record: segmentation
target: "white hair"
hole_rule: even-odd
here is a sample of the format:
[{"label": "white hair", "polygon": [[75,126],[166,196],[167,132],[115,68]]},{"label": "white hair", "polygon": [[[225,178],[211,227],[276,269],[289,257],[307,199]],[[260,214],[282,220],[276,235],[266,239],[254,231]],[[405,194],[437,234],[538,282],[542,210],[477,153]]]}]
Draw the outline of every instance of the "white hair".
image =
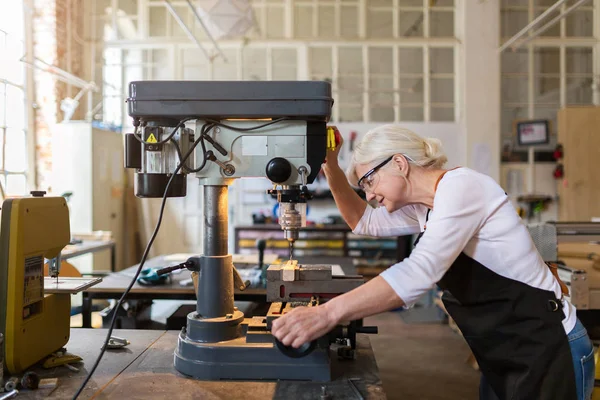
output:
[{"label": "white hair", "polygon": [[442,168],[447,161],[447,158],[443,151],[441,143],[438,139],[432,138],[424,138],[409,130],[393,124],[388,124],[373,129],[367,132],[360,142],[355,146],[347,173],[348,178],[351,184],[356,185],[359,178],[356,173],[356,166],[374,164],[379,163],[396,154],[404,154],[409,162],[423,168],[430,169],[435,169]]}]

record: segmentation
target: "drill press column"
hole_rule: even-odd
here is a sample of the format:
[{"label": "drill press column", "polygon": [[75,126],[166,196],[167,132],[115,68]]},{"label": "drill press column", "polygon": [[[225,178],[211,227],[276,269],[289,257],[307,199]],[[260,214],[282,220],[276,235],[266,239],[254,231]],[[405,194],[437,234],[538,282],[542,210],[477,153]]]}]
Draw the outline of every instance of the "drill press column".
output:
[{"label": "drill press column", "polygon": [[204,188],[204,257],[202,257],[198,286],[197,303],[197,313],[204,318],[219,318],[233,313],[234,309],[233,276],[233,267],[231,258],[228,254],[228,189],[226,185],[207,186],[207,184]]}]

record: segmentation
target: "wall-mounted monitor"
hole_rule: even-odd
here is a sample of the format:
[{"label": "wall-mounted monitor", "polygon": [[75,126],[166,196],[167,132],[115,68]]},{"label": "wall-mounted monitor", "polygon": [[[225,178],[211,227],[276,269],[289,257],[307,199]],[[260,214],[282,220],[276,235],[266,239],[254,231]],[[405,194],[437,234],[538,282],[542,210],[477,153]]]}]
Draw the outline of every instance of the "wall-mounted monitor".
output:
[{"label": "wall-mounted monitor", "polygon": [[531,120],[529,121],[520,121],[516,123],[516,137],[518,146],[533,146],[546,145],[550,143],[550,137],[549,120]]}]

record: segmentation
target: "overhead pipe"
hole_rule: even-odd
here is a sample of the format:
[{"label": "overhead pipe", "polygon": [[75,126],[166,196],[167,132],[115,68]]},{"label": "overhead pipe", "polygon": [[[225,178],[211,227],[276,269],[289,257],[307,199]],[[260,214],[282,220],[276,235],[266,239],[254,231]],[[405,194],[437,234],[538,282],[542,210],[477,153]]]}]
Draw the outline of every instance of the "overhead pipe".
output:
[{"label": "overhead pipe", "polygon": [[546,17],[555,10],[563,4],[567,0],[558,0],[558,1],[537,17],[526,26],[520,31],[507,41],[499,48],[499,52],[503,51],[514,43],[526,33]]},{"label": "overhead pipe", "polygon": [[169,0],[163,0],[168,10],[188,36],[202,51],[208,60],[212,62],[213,58],[206,50],[188,27],[172,5]]},{"label": "overhead pipe", "polygon": [[186,0],[194,15],[197,20],[201,25],[218,52],[225,62],[228,62],[226,57],[219,46],[217,42],[211,34],[208,29],[204,22],[198,13],[196,9],[192,4],[190,0]]},{"label": "overhead pipe", "polygon": [[569,8],[554,18],[531,35],[519,43],[515,45],[510,48],[514,51],[519,47],[529,42],[546,31],[554,25],[561,20],[566,17],[589,0],[580,0],[574,4]]}]

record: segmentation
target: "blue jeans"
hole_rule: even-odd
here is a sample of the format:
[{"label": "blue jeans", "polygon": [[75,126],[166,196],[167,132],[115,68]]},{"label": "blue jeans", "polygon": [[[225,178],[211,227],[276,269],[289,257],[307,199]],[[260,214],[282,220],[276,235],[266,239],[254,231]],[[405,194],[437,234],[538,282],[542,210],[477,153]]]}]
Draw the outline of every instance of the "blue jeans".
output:
[{"label": "blue jeans", "polygon": [[[573,362],[576,381],[577,397],[578,400],[590,400],[591,398],[595,380],[595,371],[594,348],[585,328],[578,319],[575,327],[569,332],[568,336]],[[491,400],[498,399],[482,373],[480,385],[480,399]]]},{"label": "blue jeans", "polygon": [[587,400],[591,399],[595,378],[595,371],[594,348],[585,328],[578,319],[576,325],[568,335],[569,342],[573,359],[574,368],[576,380],[577,396],[578,400]]}]

